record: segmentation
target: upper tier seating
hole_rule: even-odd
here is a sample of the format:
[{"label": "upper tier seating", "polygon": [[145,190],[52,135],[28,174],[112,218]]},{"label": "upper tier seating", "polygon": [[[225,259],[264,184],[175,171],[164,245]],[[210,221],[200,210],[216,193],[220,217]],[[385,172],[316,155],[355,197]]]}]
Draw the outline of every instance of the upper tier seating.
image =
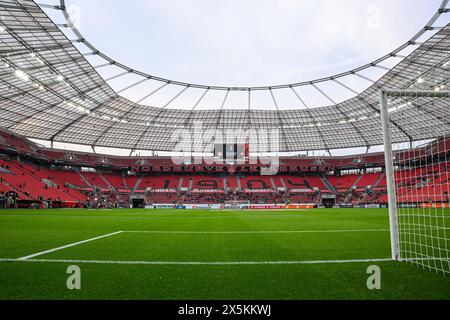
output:
[{"label": "upper tier seating", "polygon": [[357,183],[356,186],[356,190],[361,191],[359,190],[363,190],[369,187],[373,187],[375,184],[380,178],[382,174],[383,173],[365,173]]},{"label": "upper tier seating", "polygon": [[322,177],[316,176],[306,176],[305,179],[306,183],[313,188],[317,188],[318,189],[322,192],[327,193],[332,191],[325,185],[325,184],[321,178]]},{"label": "upper tier seating", "polygon": [[270,176],[249,176],[241,178],[240,178],[242,190],[252,190],[253,192],[264,191],[275,191]]},{"label": "upper tier seating", "polygon": [[315,193],[315,192],[311,187],[305,180],[305,178],[296,176],[282,176],[281,178],[284,182],[289,192],[294,193],[303,193],[310,192]]},{"label": "upper tier seating", "polygon": [[104,190],[108,190],[111,188],[110,187],[106,181],[97,173],[95,172],[84,172],[82,173],[81,173],[88,181],[92,187],[96,186],[99,187]]},{"label": "upper tier seating", "polygon": [[58,180],[63,183],[68,183],[76,187],[86,189],[90,189],[90,188],[85,181],[80,175],[79,173],[75,171],[55,170],[53,172],[52,170],[52,175]]},{"label": "upper tier seating", "polygon": [[147,188],[166,190],[170,190],[177,191],[179,186],[180,178],[181,177],[175,176],[155,176],[153,177],[147,176],[142,179],[142,180],[139,186],[139,190],[144,190]]},{"label": "upper tier seating", "polygon": [[234,176],[229,176],[225,179],[227,179],[227,188],[230,189],[238,189],[239,185],[238,184],[238,177]]},{"label": "upper tier seating", "polygon": [[112,185],[116,190],[120,192],[120,190],[125,191],[128,189],[132,189],[131,188],[127,188],[124,184],[124,182],[121,175],[119,174],[111,174],[101,173],[102,177],[108,181],[110,185]]},{"label": "upper tier seating", "polygon": [[335,188],[337,192],[347,192],[354,185],[356,181],[359,177],[359,175],[345,175],[343,176],[328,176],[327,178],[331,185]]},{"label": "upper tier seating", "polygon": [[[90,197],[97,195],[90,185],[100,187],[100,191],[114,199],[123,199],[125,203],[139,180],[141,181],[136,192],[147,196],[149,203],[169,201],[169,203],[197,203],[207,201],[219,203],[229,200],[248,200],[260,203],[275,201],[279,203],[288,202],[319,203],[324,193],[333,192],[327,188],[328,183],[318,175],[306,175],[263,176],[257,175],[224,177],[206,174],[196,175],[192,173],[188,175],[181,173],[171,175],[151,176],[128,176],[123,178],[120,171],[102,174],[93,172],[81,173],[74,171],[58,169],[15,161],[0,160],[0,192],[16,191],[20,200],[35,200],[39,199],[54,200],[70,203],[84,202],[87,196],[83,194],[80,189]],[[439,202],[448,202],[450,191],[450,162],[434,163],[418,168],[404,169],[396,172],[395,176],[398,202],[420,203]],[[387,203],[386,175],[380,172],[336,177],[327,177],[328,181],[337,191],[337,203],[350,202],[355,204],[366,203]],[[120,196],[115,192],[111,192],[111,186],[120,192]],[[225,194],[225,179],[228,190]],[[286,192],[280,189],[286,187]],[[147,193],[147,188],[153,189]],[[242,190],[237,191],[240,185]]]},{"label": "upper tier seating", "polygon": [[318,190],[323,193],[330,193],[331,191],[325,184],[319,176],[308,176],[304,177],[292,176],[282,176],[281,178],[284,182],[289,192],[300,193],[310,192],[314,193]]},{"label": "upper tier seating", "polygon": [[136,186],[136,185],[140,178],[140,176],[126,176],[125,179],[126,184],[129,190],[133,190]]},{"label": "upper tier seating", "polygon": [[208,191],[219,192],[223,192],[224,190],[224,178],[207,176],[195,176],[191,177],[185,177],[184,180],[188,180],[192,179],[192,187],[191,192],[203,193]]}]

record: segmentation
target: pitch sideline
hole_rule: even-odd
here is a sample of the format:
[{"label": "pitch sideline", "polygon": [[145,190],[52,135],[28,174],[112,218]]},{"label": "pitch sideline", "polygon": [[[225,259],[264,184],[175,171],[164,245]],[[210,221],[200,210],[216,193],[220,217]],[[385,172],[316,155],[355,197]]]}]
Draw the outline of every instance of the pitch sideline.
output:
[{"label": "pitch sideline", "polygon": [[202,261],[124,261],[102,260],[83,260],[49,259],[28,259],[24,260],[16,259],[0,259],[0,263],[10,262],[13,263],[21,262],[34,263],[62,263],[97,264],[120,265],[152,265],[187,266],[246,266],[269,265],[307,265],[330,264],[341,264],[385,262],[394,261],[390,258],[378,258],[376,259],[363,259],[341,260],[315,260],[307,261],[309,260],[301,261],[224,261],[222,262],[218,261],[214,262]]},{"label": "pitch sideline", "polygon": [[288,231],[253,231],[156,231],[145,231],[147,230],[139,231],[123,231],[123,233],[131,233],[140,234],[138,233],[147,234],[297,234],[320,233],[343,233],[374,232],[389,232],[389,229],[370,229],[348,230],[338,230],[310,230]]}]

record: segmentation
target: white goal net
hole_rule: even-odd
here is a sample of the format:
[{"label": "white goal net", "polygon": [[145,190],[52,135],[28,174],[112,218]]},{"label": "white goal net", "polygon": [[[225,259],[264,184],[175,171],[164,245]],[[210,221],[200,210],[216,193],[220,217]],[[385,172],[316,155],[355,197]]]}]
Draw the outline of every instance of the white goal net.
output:
[{"label": "white goal net", "polygon": [[224,205],[224,209],[231,210],[236,210],[249,209],[250,205],[250,201],[226,201]]},{"label": "white goal net", "polygon": [[392,251],[393,259],[410,262],[423,268],[446,275],[450,275],[450,153],[450,94],[437,89],[434,91],[418,92],[412,91],[382,91],[381,96],[381,102],[383,131],[385,143],[386,165],[386,174],[388,181],[388,193],[391,229]]}]

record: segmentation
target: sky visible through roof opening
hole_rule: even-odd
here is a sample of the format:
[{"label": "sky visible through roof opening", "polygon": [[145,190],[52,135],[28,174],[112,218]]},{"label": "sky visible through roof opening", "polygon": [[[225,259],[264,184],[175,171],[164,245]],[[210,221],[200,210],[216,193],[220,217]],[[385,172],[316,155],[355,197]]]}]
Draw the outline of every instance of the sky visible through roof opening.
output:
[{"label": "sky visible through roof opening", "polygon": [[[319,0],[313,1],[291,0],[174,0],[170,1],[152,0],[132,0],[124,2],[117,0],[67,0],[68,10],[84,37],[101,51],[121,63],[152,75],[185,82],[208,85],[231,86],[268,86],[306,81],[329,76],[356,68],[373,61],[389,53],[407,41],[425,25],[440,5],[441,0]],[[141,102],[145,105],[162,107],[179,92],[179,87],[169,86]],[[203,90],[190,89],[166,107],[191,110]],[[157,83],[148,82],[126,90],[122,95],[135,102],[157,88]],[[311,108],[329,105],[329,101],[311,88],[301,88],[299,93]],[[292,92],[279,90],[276,94],[279,109],[290,109],[302,107]],[[251,107],[257,109],[274,109],[271,96],[266,92],[252,94]],[[223,92],[209,92],[199,105],[198,110],[219,108],[223,98]],[[247,98],[245,92],[230,95],[225,107],[231,109],[247,108]],[[328,87],[322,87],[337,103],[351,98],[354,94],[342,88]],[[117,92],[140,79],[133,75],[127,75],[108,82]],[[344,83],[356,91],[361,92],[373,84],[356,77],[342,78]],[[108,67],[97,70],[105,78],[109,78],[121,72],[117,67]],[[376,68],[365,71],[365,77],[378,80],[386,71]],[[59,22],[64,22],[56,10],[46,10],[50,17]],[[389,69],[401,61],[397,58],[386,61],[383,66]],[[93,57],[87,59],[95,66],[105,62]],[[79,45],[80,51],[87,52]]]},{"label": "sky visible through roof opening", "polygon": [[125,2],[117,0],[68,0],[67,4],[77,16],[80,29],[85,37],[98,48],[115,59],[132,67],[155,75],[183,81],[212,85],[245,86],[270,85],[308,80],[338,73],[368,63],[393,50],[413,36],[430,18],[440,4],[441,0],[318,0],[314,1],[288,0],[190,0],[154,1],[130,0]]},{"label": "sky visible through roof opening", "polygon": [[[275,85],[310,80],[337,74],[366,64],[390,52],[408,40],[422,28],[436,11],[441,1],[437,0],[319,0],[313,1],[279,0],[275,1],[265,0],[188,0],[156,1],[129,0],[125,2],[116,0],[67,0],[68,9],[78,28],[88,41],[112,58],[135,69],[154,75],[176,80],[207,85],[244,86]],[[134,102],[150,91],[149,87],[138,86],[122,94]],[[156,95],[142,104],[153,106],[163,105],[176,90]],[[214,97],[211,92],[204,100],[197,110],[217,108],[222,96]],[[269,95],[259,98],[255,92],[252,102],[254,108],[273,109]],[[194,99],[185,94],[168,107],[173,108],[191,109]],[[298,102],[292,95],[285,97],[279,94],[279,109],[298,108]],[[119,78],[108,83],[118,91],[137,80],[129,77]],[[345,83],[359,92],[364,90],[371,84],[358,79]],[[338,102],[351,98],[352,92],[342,93],[328,89],[334,99]],[[327,105],[328,101],[323,102],[302,92],[311,107]],[[64,23],[58,11],[45,10],[56,23]],[[244,96],[229,101],[230,106],[246,105]],[[384,74],[384,70],[374,70],[368,77],[376,80]],[[102,70],[98,72],[106,78],[118,73],[118,70]],[[386,62],[385,67],[391,68],[401,60]],[[44,0],[39,3],[55,4],[55,1]]]}]

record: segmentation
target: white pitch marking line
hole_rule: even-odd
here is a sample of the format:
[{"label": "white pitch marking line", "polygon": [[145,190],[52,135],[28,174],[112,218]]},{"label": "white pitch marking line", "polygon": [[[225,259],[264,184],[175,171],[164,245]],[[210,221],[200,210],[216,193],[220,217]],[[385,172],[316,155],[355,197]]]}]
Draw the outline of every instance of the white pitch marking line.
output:
[{"label": "white pitch marking line", "polygon": [[67,260],[45,259],[22,260],[18,259],[0,259],[0,262],[18,262],[41,263],[77,263],[94,264],[127,265],[179,265],[183,266],[187,265],[204,266],[229,266],[252,265],[304,265],[327,264],[340,264],[363,263],[385,262],[394,261],[390,258],[381,258],[379,259],[365,259],[343,260],[328,260],[306,261],[247,261],[213,262],[205,262],[197,261],[199,262],[167,261],[119,261],[97,260]]},{"label": "white pitch marking line", "polygon": [[122,231],[125,233],[132,233],[155,234],[291,234],[314,233],[341,233],[374,232],[389,232],[389,229],[364,229],[362,230],[311,230],[289,231]]},{"label": "white pitch marking line", "polygon": [[122,231],[116,231],[118,232],[111,233],[93,238],[85,240],[59,247],[40,252],[30,255],[22,257],[17,259],[19,261],[26,261],[32,258],[50,253],[61,250],[71,247],[77,246],[82,244],[109,237],[122,233],[124,232]]}]

